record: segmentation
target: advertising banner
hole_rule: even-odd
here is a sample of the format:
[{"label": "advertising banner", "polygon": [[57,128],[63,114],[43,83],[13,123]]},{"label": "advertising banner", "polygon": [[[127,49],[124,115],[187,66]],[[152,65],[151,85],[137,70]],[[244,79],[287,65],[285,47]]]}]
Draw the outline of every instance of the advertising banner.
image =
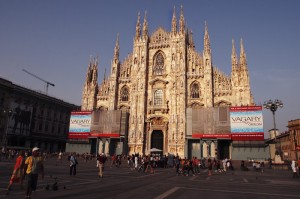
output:
[{"label": "advertising banner", "polygon": [[90,136],[93,137],[118,137],[120,136],[121,126],[121,117],[122,111],[120,110],[106,111],[102,111],[98,110],[100,111],[94,111],[92,115],[91,130]]},{"label": "advertising banner", "polygon": [[262,110],[262,106],[242,106],[240,107],[230,107],[230,124],[232,136],[233,141],[234,140],[263,140],[264,138],[263,119]]},{"label": "advertising banner", "polygon": [[8,119],[7,135],[18,135],[29,136],[30,132],[30,128],[32,119],[32,112],[33,108],[32,105],[19,103],[12,102],[10,109],[13,110],[8,113]]},{"label": "advertising banner", "polygon": [[70,123],[69,133],[68,138],[73,139],[71,138],[86,139],[90,136],[91,118],[92,112],[88,111],[83,111],[85,112],[71,112]]}]

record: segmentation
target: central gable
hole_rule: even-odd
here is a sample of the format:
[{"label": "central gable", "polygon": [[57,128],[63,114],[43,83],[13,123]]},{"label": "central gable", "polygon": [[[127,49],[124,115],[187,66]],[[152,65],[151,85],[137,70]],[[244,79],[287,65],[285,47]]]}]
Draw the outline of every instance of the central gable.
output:
[{"label": "central gable", "polygon": [[150,44],[161,44],[159,45],[165,44],[165,45],[169,42],[169,38],[170,38],[169,34],[166,30],[161,27],[160,27],[151,35],[150,40]]}]

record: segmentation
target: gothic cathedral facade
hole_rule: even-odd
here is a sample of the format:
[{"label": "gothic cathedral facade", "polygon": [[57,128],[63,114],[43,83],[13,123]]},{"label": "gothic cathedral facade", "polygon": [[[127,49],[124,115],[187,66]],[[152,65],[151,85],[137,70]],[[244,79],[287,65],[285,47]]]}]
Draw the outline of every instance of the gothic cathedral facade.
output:
[{"label": "gothic cathedral facade", "polygon": [[187,108],[197,109],[205,107],[228,106],[245,106],[254,104],[250,86],[250,81],[246,57],[242,40],[240,44],[240,54],[238,58],[235,48],[234,41],[232,41],[232,69],[230,77],[213,65],[209,34],[207,25],[205,22],[204,35],[204,45],[203,52],[197,52],[194,45],[192,32],[187,29],[182,8],[177,22],[175,7],[171,24],[171,32],[161,27],[157,28],[150,36],[148,32],[148,25],[146,13],[142,24],[139,13],[137,21],[132,53],[127,56],[122,63],[119,59],[119,36],[117,39],[114,50],[114,55],[111,66],[111,72],[109,76],[104,75],[102,83],[98,85],[98,62],[97,58],[90,60],[82,97],[82,110],[123,110],[129,112],[128,131],[127,137],[129,153],[145,153],[152,148],[160,148],[165,153],[177,153],[183,157],[186,149],[186,112]]}]

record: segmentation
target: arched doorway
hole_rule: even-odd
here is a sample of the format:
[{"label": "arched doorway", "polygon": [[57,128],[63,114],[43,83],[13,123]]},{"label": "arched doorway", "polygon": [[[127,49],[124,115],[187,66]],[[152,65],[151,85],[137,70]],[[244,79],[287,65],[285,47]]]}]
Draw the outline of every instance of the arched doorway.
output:
[{"label": "arched doorway", "polygon": [[152,132],[151,141],[151,148],[155,148],[159,149],[163,151],[164,150],[163,147],[163,140],[164,140],[163,136],[163,132],[160,130],[155,130]]}]

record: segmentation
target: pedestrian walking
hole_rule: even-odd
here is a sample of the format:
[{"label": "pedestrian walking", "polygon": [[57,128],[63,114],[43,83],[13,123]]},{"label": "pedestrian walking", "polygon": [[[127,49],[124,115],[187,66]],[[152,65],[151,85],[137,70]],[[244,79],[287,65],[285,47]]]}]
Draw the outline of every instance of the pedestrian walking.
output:
[{"label": "pedestrian walking", "polygon": [[291,166],[293,173],[293,178],[297,178],[298,177],[297,168],[296,161],[294,160],[292,160]]},{"label": "pedestrian walking", "polygon": [[102,154],[97,158],[98,164],[99,172],[98,174],[99,178],[103,178],[103,176],[104,166],[107,158],[105,157],[104,153],[100,153]]},{"label": "pedestrian walking", "polygon": [[208,176],[211,176],[212,174],[212,165],[213,167],[211,159],[209,157],[208,162]]},{"label": "pedestrian walking", "polygon": [[222,162],[223,169],[226,173],[227,169],[227,158],[223,159]]},{"label": "pedestrian walking", "polygon": [[198,158],[197,160],[197,157],[195,157],[191,160],[193,161],[193,165],[194,171],[196,174],[200,174],[199,166],[200,162]]},{"label": "pedestrian walking", "polygon": [[13,184],[16,183],[20,183],[21,188],[23,188],[24,171],[25,165],[25,153],[22,149],[19,153],[19,155],[16,160],[12,174],[10,179],[6,194],[8,195],[10,191]]},{"label": "pedestrian walking", "polygon": [[60,151],[58,155],[58,161],[61,162],[62,158],[62,152]]},{"label": "pedestrian walking", "polygon": [[35,191],[37,186],[38,178],[39,173],[41,173],[42,180],[44,177],[44,164],[43,159],[40,155],[39,150],[39,148],[35,147],[32,150],[32,156],[27,157],[26,162],[25,160],[25,165],[27,165],[26,173],[27,177],[27,182],[26,197],[24,198],[31,198],[32,191]]},{"label": "pedestrian walking", "polygon": [[179,171],[180,163],[181,160],[178,155],[176,155],[175,160],[175,165],[177,177],[179,175]]},{"label": "pedestrian walking", "polygon": [[70,175],[74,175],[75,177],[76,173],[77,167],[78,162],[76,156],[76,154],[74,153],[72,154],[71,154],[70,158],[69,162],[70,160]]}]

